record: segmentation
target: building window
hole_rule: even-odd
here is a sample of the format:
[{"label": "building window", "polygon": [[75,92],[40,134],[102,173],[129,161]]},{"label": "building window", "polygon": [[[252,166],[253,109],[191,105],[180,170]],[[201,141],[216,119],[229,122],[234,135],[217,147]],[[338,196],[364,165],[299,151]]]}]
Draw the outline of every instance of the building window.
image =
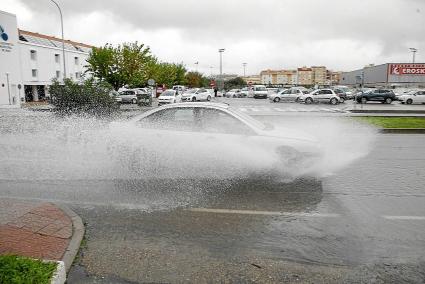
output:
[{"label": "building window", "polygon": [[60,63],[60,54],[55,54],[55,61],[56,63]]},{"label": "building window", "polygon": [[38,73],[37,69],[32,69],[32,77],[37,77]]},{"label": "building window", "polygon": [[60,77],[61,72],[60,71],[56,71],[56,78],[59,79]]},{"label": "building window", "polygon": [[78,57],[74,57],[75,65],[78,65],[79,63],[79,58]]},{"label": "building window", "polygon": [[37,58],[37,52],[34,50],[30,50],[30,54],[31,60],[36,60]]}]

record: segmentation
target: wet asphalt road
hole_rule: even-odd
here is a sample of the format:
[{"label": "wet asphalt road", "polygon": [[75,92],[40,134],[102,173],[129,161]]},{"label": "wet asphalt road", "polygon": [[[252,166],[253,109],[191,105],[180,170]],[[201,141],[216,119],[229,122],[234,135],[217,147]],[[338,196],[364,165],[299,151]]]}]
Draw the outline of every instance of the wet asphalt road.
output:
[{"label": "wet asphalt road", "polygon": [[300,178],[291,182],[257,178],[222,180],[52,180],[0,180],[0,197],[47,200],[67,204],[82,217],[86,225],[86,237],[79,255],[69,277],[68,283],[252,283],[425,283],[425,135],[378,135],[378,136],[369,154],[328,177],[318,179]]}]

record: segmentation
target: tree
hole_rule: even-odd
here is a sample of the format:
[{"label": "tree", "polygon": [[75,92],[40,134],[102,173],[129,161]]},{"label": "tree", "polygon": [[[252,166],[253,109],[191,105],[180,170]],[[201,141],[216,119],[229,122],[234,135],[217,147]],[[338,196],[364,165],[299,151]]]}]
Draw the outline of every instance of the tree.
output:
[{"label": "tree", "polygon": [[87,60],[87,72],[100,81],[108,82],[116,90],[126,85],[132,87],[136,87],[145,85],[149,74],[148,68],[155,59],[151,54],[149,47],[145,47],[144,44],[138,44],[138,42],[132,43],[125,43],[116,47],[108,44],[100,48],[93,48],[92,51]]},{"label": "tree", "polygon": [[192,88],[197,87],[207,87],[209,84],[209,79],[205,77],[201,73],[191,71],[193,72],[188,72],[185,77],[186,77],[186,81],[188,86]]},{"label": "tree", "polygon": [[225,89],[229,89],[240,88],[244,87],[248,84],[240,77],[237,77],[235,78],[224,82],[224,85]]}]

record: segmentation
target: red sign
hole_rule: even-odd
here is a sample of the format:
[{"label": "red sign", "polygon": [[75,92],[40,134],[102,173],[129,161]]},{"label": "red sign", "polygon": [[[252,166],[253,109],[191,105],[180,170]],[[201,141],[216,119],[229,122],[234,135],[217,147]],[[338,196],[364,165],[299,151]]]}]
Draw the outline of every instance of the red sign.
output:
[{"label": "red sign", "polygon": [[389,73],[392,75],[421,75],[425,76],[425,64],[390,64],[389,69]]},{"label": "red sign", "polygon": [[211,81],[210,84],[211,87],[214,87],[216,85],[215,81]]},{"label": "red sign", "polygon": [[250,81],[249,80],[248,85],[252,85],[252,82]]}]

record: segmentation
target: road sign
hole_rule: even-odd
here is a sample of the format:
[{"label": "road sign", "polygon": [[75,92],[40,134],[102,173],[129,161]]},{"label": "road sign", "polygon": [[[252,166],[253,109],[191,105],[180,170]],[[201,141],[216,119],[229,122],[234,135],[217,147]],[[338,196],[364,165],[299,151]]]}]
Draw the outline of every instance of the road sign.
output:
[{"label": "road sign", "polygon": [[149,79],[148,82],[149,87],[150,86],[154,86],[155,84],[155,80],[153,79]]}]

